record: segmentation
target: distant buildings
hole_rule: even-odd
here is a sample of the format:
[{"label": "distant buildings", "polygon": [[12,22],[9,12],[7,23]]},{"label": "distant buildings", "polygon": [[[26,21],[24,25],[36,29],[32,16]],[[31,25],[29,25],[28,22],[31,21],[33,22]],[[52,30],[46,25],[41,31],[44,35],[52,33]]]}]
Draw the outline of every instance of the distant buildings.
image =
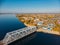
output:
[{"label": "distant buildings", "polygon": [[[25,17],[26,18],[26,20],[24,18],[25,22],[22,23],[27,23],[28,25],[30,25],[30,26],[36,26],[45,30],[53,30],[53,31],[58,31],[59,32],[60,31],[60,14],[47,14],[47,13],[46,14],[43,13],[43,14],[38,14],[38,13],[37,14],[23,14],[23,15],[21,14],[21,15],[19,13],[18,18],[22,18],[22,17]],[[21,16],[19,17],[19,15]],[[23,20],[23,19],[20,19]],[[28,23],[27,22],[28,22]]]}]

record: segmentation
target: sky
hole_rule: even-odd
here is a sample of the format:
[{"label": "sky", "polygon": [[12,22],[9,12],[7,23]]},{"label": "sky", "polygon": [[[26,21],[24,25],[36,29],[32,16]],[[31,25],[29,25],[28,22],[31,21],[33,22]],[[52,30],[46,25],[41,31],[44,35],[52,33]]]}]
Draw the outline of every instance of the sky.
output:
[{"label": "sky", "polygon": [[0,13],[60,13],[60,0],[0,0]]}]

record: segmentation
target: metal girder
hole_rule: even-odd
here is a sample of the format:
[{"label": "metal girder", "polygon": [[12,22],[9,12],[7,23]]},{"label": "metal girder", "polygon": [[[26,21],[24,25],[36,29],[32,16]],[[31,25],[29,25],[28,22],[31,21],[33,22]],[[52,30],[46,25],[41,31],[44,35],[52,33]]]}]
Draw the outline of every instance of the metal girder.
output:
[{"label": "metal girder", "polygon": [[36,27],[34,26],[30,27],[27,27],[20,29],[10,32],[8,32],[3,40],[3,44],[4,42],[5,44],[6,45],[19,39],[23,37],[32,33],[36,31]]}]

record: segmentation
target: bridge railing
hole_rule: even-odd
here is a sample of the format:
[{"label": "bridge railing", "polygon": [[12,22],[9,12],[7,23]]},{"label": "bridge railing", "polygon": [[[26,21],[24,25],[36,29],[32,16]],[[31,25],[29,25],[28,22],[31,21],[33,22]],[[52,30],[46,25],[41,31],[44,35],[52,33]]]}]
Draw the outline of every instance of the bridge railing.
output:
[{"label": "bridge railing", "polygon": [[38,29],[34,26],[32,27],[27,27],[20,29],[10,32],[8,32],[3,40],[3,43],[5,43],[5,45],[10,44],[8,43],[14,42],[14,41],[19,39],[23,37],[32,33],[36,31]]}]

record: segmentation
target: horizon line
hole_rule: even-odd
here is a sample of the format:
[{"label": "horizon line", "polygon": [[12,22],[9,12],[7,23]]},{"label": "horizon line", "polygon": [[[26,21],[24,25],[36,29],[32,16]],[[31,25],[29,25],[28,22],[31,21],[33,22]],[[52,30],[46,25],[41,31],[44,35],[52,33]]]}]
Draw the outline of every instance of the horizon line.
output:
[{"label": "horizon line", "polygon": [[[15,12],[15,14],[21,14],[21,13],[17,13]],[[10,14],[5,12],[5,14]],[[60,12],[55,12],[55,13],[60,13]],[[1,12],[0,14],[2,14]],[[35,13],[36,13],[36,12]],[[44,13],[44,12],[43,12]],[[45,12],[46,13],[46,12]],[[51,12],[50,12],[51,13]],[[3,13],[4,14],[4,13]]]}]

